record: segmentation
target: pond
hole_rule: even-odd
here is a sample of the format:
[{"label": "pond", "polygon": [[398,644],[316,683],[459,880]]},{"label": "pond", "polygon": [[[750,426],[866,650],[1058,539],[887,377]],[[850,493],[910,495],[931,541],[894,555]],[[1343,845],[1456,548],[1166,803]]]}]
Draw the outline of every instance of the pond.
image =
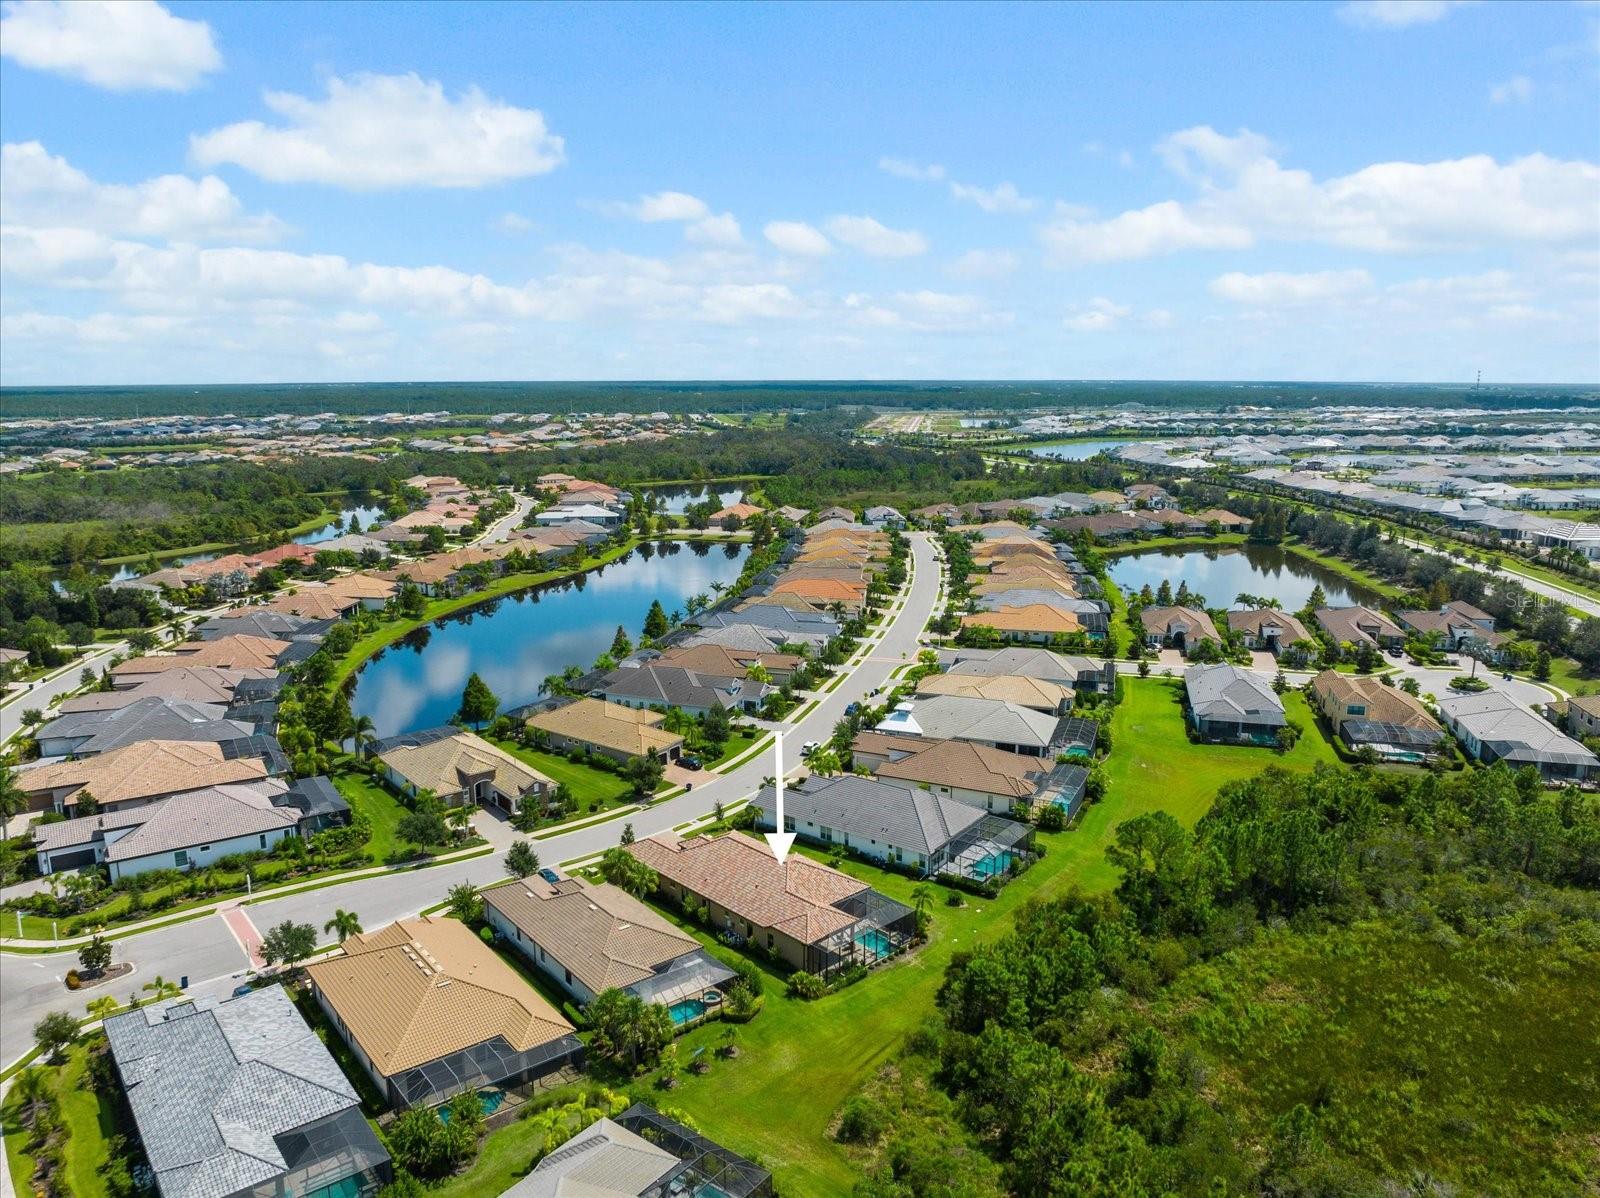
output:
[{"label": "pond", "polygon": [[347,530],[350,518],[354,516],[359,522],[360,528],[364,531],[370,530],[374,525],[384,523],[384,507],[364,504],[350,504],[339,507],[337,519],[293,538],[293,543],[308,545],[319,544],[342,535]]},{"label": "pond", "polygon": [[659,599],[666,611],[682,610],[689,595],[712,592],[713,583],[733,584],[741,570],[749,545],[663,542],[643,544],[622,558],[576,578],[517,593],[464,610],[415,631],[371,659],[358,671],[352,711],[372,718],[380,738],[441,725],[456,711],[468,676],[478,672],[506,709],[537,700],[542,679],[575,664],[586,670],[611,644],[618,624],[636,641],[652,601]]},{"label": "pond", "polygon": [[1233,608],[1235,597],[1242,593],[1277,598],[1286,612],[1296,612],[1304,606],[1314,587],[1321,584],[1330,606],[1377,605],[1381,596],[1316,563],[1273,546],[1246,545],[1218,550],[1196,549],[1161,549],[1126,555],[1112,560],[1107,573],[1125,594],[1149,585],[1154,592],[1165,579],[1175,591],[1183,580],[1212,607]]},{"label": "pond", "polygon": [[682,514],[688,506],[708,498],[716,499],[719,509],[742,501],[745,493],[742,487],[729,484],[710,484],[703,486],[680,486],[645,488],[645,492],[662,497],[664,512],[676,515]]},{"label": "pond", "polygon": [[1085,460],[1103,452],[1111,452],[1122,446],[1130,443],[1130,439],[1097,439],[1066,442],[1031,445],[1026,448],[1031,455],[1062,460]]}]

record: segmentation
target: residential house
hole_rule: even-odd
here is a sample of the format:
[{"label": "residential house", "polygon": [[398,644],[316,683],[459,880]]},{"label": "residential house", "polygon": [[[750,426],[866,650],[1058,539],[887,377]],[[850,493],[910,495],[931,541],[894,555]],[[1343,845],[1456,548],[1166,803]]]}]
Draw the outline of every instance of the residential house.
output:
[{"label": "residential house", "polygon": [[1084,633],[1084,626],[1075,613],[1042,603],[1023,606],[1006,606],[987,611],[962,615],[961,622],[962,629],[993,628],[1005,641],[1016,643],[1049,644],[1057,639]]},{"label": "residential house", "polygon": [[1503,691],[1491,690],[1480,693],[1445,697],[1437,703],[1441,719],[1471,757],[1487,765],[1502,760],[1514,769],[1531,765],[1547,784],[1580,783],[1600,775],[1600,758],[1578,742],[1519,704]]},{"label": "residential house", "polygon": [[173,669],[187,669],[199,666],[210,666],[234,669],[272,669],[290,646],[290,641],[247,635],[231,635],[212,641],[190,642],[177,646],[172,654],[154,655],[131,658],[116,665],[110,670],[113,686],[126,689],[147,680],[151,675]]},{"label": "residential house", "polygon": [[108,1017],[103,1025],[110,1056],[125,1094],[154,1185],[161,1198],[238,1198],[243,1195],[338,1195],[342,1198],[370,1198],[393,1179],[389,1156],[362,1113],[359,1096],[314,1030],[307,1024],[281,986],[269,986],[209,1006],[189,1001],[164,1001]]},{"label": "residential house", "polygon": [[1416,761],[1439,748],[1445,736],[1442,728],[1419,699],[1375,676],[1342,674],[1325,669],[1312,680],[1311,693],[1313,703],[1327,720],[1332,731],[1352,749],[1369,748],[1386,760]]},{"label": "residential house", "polygon": [[1437,633],[1442,647],[1450,651],[1465,652],[1491,662],[1497,662],[1502,658],[1508,638],[1495,631],[1493,617],[1474,606],[1461,601],[1452,601],[1433,611],[1414,610],[1396,611],[1396,619],[1401,627],[1422,637]]},{"label": "residential house", "polygon": [[868,526],[875,529],[904,528],[906,523],[905,517],[895,508],[885,505],[878,505],[866,509],[863,519]]},{"label": "residential house", "polygon": [[1116,682],[1115,664],[1109,661],[1061,654],[1044,649],[1014,647],[998,649],[962,648],[944,651],[939,655],[952,675],[1023,676],[1070,685],[1076,690],[1091,693],[1112,693]]},{"label": "residential house", "polygon": [[1201,609],[1184,606],[1148,606],[1139,611],[1147,645],[1153,648],[1174,648],[1187,655],[1202,641],[1209,640],[1221,647],[1221,638],[1209,614]]},{"label": "residential house", "polygon": [[1253,523],[1250,519],[1220,508],[1213,508],[1196,513],[1194,517],[1202,526],[1208,527],[1214,523],[1220,526],[1221,531],[1227,533],[1248,533]]},{"label": "residential house", "polygon": [[1063,719],[1004,701],[957,695],[940,695],[931,698],[900,702],[875,728],[878,732],[931,739],[962,739],[1029,756],[1052,758],[1064,743]]},{"label": "residential house", "polygon": [[582,1005],[615,988],[673,1009],[674,1021],[684,1023],[706,1012],[705,995],[716,995],[736,974],[704,951],[697,941],[630,894],[609,883],[596,884],[574,877],[551,879],[537,875],[483,891],[487,921],[506,941]]},{"label": "residential house", "polygon": [[581,1069],[584,1050],[570,1022],[459,920],[425,915],[344,940],[341,954],[305,967],[311,992],[357,1060],[390,1105],[398,1109],[439,1104],[463,1091],[520,1085],[565,1069]]},{"label": "residential house", "polygon": [[527,727],[547,734],[552,750],[564,753],[576,747],[621,762],[653,752],[666,761],[676,760],[682,752],[683,737],[662,727],[665,714],[584,697],[549,710],[536,712],[527,719]]},{"label": "residential house", "polygon": [[184,741],[221,743],[252,735],[256,730],[253,725],[224,717],[225,708],[211,704],[195,704],[150,696],[120,707],[63,714],[39,727],[35,734],[41,758],[88,757],[147,740]]},{"label": "residential house", "polygon": [[215,641],[227,636],[250,635],[258,638],[291,641],[305,639],[320,641],[334,623],[333,619],[318,620],[262,607],[241,609],[206,620],[193,629],[192,635],[202,641]]},{"label": "residential house", "polygon": [[1171,495],[1158,484],[1141,484],[1129,485],[1123,489],[1123,494],[1131,503],[1153,509],[1169,508],[1173,503]]},{"label": "residential house", "polygon": [[259,680],[279,677],[275,669],[229,669],[214,667],[180,667],[147,676],[135,686],[113,691],[94,691],[66,699],[56,706],[56,711],[63,714],[88,711],[106,711],[127,706],[149,697],[158,697],[168,701],[224,706],[232,704],[238,687],[247,680]]},{"label": "residential house", "polygon": [[590,684],[588,692],[591,697],[636,708],[654,707],[677,708],[691,715],[704,715],[719,706],[731,712],[756,712],[771,689],[771,685],[737,677],[706,675],[682,667],[631,663],[612,670]]},{"label": "residential house", "polygon": [[449,725],[379,740],[367,752],[380,763],[387,782],[412,797],[427,790],[447,805],[471,804],[492,805],[513,814],[530,801],[541,807],[548,804],[555,792],[555,783],[543,773],[473,733]]},{"label": "residential house", "polygon": [[768,1171],[724,1148],[695,1131],[643,1104],[634,1104],[614,1119],[601,1117],[541,1159],[500,1198],[677,1198],[688,1195],[734,1198],[772,1198],[774,1192]]},{"label": "residential house", "polygon": [[261,780],[269,775],[268,763],[262,757],[231,757],[220,743],[145,740],[84,759],[60,761],[19,770],[14,778],[32,812],[52,810],[73,816],[84,794],[92,795],[102,813],[150,803],[182,792],[221,784]]},{"label": "residential house", "polygon": [[855,519],[855,513],[851,510],[836,506],[829,506],[819,510],[816,514],[817,523],[833,521],[843,521],[851,524]]},{"label": "residential house", "polygon": [[799,854],[791,854],[780,864],[765,841],[736,832],[685,839],[666,832],[626,846],[626,851],[657,871],[659,893],[681,905],[690,896],[705,905],[709,924],[730,940],[755,944],[792,967],[827,977],[854,964],[871,965],[894,954],[908,944],[916,923],[913,911],[853,878]]},{"label": "residential house", "polygon": [[[1029,825],[997,816],[914,785],[847,774],[831,777],[813,776],[804,783],[786,788],[783,828],[812,843],[841,847],[884,864],[902,867],[926,878],[943,874],[979,881],[999,880],[1030,855],[1032,831]],[[769,785],[752,800],[758,829],[776,831],[776,791]]]},{"label": "residential house", "polygon": [[558,525],[581,521],[607,529],[612,528],[621,523],[624,515],[622,511],[594,504],[575,504],[570,506],[564,505],[549,508],[536,514],[535,521],[540,526]]},{"label": "residential house", "polygon": [[1205,741],[1252,744],[1276,744],[1278,731],[1287,724],[1282,702],[1268,681],[1259,674],[1225,663],[1190,666],[1184,674],[1188,718],[1197,735]]},{"label": "residential house", "polygon": [[1068,684],[1020,675],[997,675],[937,673],[922,677],[915,685],[915,696],[959,695],[1008,702],[1050,714],[1063,715],[1070,711],[1075,701],[1076,690]]},{"label": "residential house", "polygon": [[1314,642],[1314,638],[1295,616],[1273,608],[1258,608],[1226,612],[1226,618],[1230,629],[1241,634],[1247,649],[1265,651],[1277,656],[1286,648],[1298,641]]},{"label": "residential house", "polygon": [[720,524],[723,520],[733,519],[743,523],[761,514],[762,510],[759,506],[741,501],[726,506],[711,514],[710,519],[713,524]]},{"label": "residential house", "polygon": [[739,677],[754,667],[761,667],[775,684],[781,685],[789,681],[805,661],[800,655],[763,651],[742,650],[714,644],[686,644],[663,652],[652,660],[655,664],[679,666],[715,676]]},{"label": "residential house", "polygon": [[1319,608],[1314,613],[1315,622],[1339,645],[1369,645],[1375,648],[1397,648],[1403,645],[1406,635],[1393,621],[1383,614],[1364,606],[1351,606],[1339,608]]},{"label": "residential house", "polygon": [[1071,816],[1084,798],[1088,770],[1080,765],[1065,763],[1056,764],[962,740],[930,741],[913,738],[886,738],[877,733],[862,733],[852,745],[852,754],[859,764],[875,761],[877,777],[921,786],[938,795],[993,813],[1008,814],[1020,807],[1032,811],[1052,802]]}]

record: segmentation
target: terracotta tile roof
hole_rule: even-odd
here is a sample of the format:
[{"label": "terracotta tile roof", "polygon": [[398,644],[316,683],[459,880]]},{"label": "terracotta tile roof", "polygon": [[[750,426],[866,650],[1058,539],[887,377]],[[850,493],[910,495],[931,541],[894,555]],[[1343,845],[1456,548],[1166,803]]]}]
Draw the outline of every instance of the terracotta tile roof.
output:
[{"label": "terracotta tile roof", "polygon": [[573,1026],[468,928],[454,919],[422,915],[343,942],[344,955],[307,966],[307,973],[380,1074],[389,1077],[500,1036],[518,1053],[572,1034]]},{"label": "terracotta tile roof", "polygon": [[79,793],[87,789],[101,805],[152,798],[214,785],[266,778],[266,768],[261,758],[226,759],[222,748],[216,743],[149,740],[82,760],[60,762],[18,772],[17,780],[25,793],[33,794],[70,788],[65,804],[75,807]]},{"label": "terracotta tile roof", "polygon": [[633,756],[643,756],[652,748],[663,753],[684,742],[681,735],[667,731],[659,726],[665,718],[663,714],[585,697],[564,706],[532,716],[526,721],[530,727]]},{"label": "terracotta tile roof", "polygon": [[931,744],[921,752],[901,760],[884,764],[877,769],[877,776],[1019,798],[1033,798],[1048,777],[1050,764],[1039,759],[965,741],[948,740]]},{"label": "terracotta tile roof", "polygon": [[289,641],[248,635],[233,635],[206,642],[188,642],[176,648],[175,654],[132,658],[113,668],[112,673],[117,677],[199,666],[213,666],[229,668],[272,668],[281,654],[289,647]]},{"label": "terracotta tile roof", "polygon": [[1064,703],[1070,707],[1076,692],[1072,686],[1021,675],[942,674],[927,675],[916,684],[916,695],[964,695],[981,698],[996,699],[1042,710],[1055,711]]},{"label": "terracotta tile roof", "polygon": [[453,795],[464,789],[467,779],[490,775],[496,789],[503,794],[516,796],[539,784],[553,785],[548,777],[510,754],[470,732],[461,732],[417,745],[401,745],[381,751],[377,756],[389,767],[420,789],[428,789],[440,796]]},{"label": "terracotta tile roof", "polygon": [[592,884],[577,878],[565,878],[554,884],[536,876],[484,891],[484,901],[520,929],[593,993],[629,986],[654,975],[661,967],[698,948],[698,941],[678,929],[633,896],[611,884]]},{"label": "terracotta tile roof", "polygon": [[325,588],[307,588],[274,598],[264,606],[269,610],[316,619],[337,619],[350,609],[357,601],[354,597],[336,594]]},{"label": "terracotta tile roof", "polygon": [[1369,722],[1388,723],[1436,732],[1441,729],[1420,700],[1395,687],[1385,686],[1377,676],[1346,675],[1326,669],[1312,679],[1312,691],[1321,703],[1330,700],[1340,709],[1338,718],[1344,718],[1342,709],[1352,703],[1364,706],[1366,711],[1360,718]]},{"label": "terracotta tile roof", "polygon": [[866,588],[861,584],[853,584],[838,580],[799,579],[782,579],[772,587],[773,594],[793,594],[812,599],[851,601],[859,600],[865,596]]},{"label": "terracotta tile roof", "polygon": [[865,884],[800,855],[792,854],[780,867],[766,843],[737,832],[714,838],[702,836],[683,841],[669,832],[629,845],[628,851],[655,869],[659,875],[720,906],[753,925],[781,931],[805,945],[854,924],[857,918],[832,905],[869,888]]},{"label": "terracotta tile roof", "polygon": [[1043,604],[1033,604],[1021,607],[1002,607],[997,610],[964,615],[961,619],[962,627],[981,626],[990,627],[1000,631],[1041,632],[1053,634],[1068,634],[1083,631],[1083,625],[1073,613]]},{"label": "terracotta tile roof", "polygon": [[664,664],[677,665],[704,673],[736,677],[753,665],[759,664],[770,670],[788,671],[798,668],[803,659],[797,655],[733,649],[718,645],[702,644],[674,649],[661,654],[657,660]]}]

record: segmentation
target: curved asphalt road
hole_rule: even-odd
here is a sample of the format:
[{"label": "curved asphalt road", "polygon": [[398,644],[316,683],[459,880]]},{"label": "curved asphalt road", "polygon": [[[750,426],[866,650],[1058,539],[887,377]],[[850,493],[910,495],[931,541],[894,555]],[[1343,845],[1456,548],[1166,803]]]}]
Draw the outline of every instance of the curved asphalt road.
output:
[{"label": "curved asphalt road", "polygon": [[[481,885],[505,878],[499,852],[463,862],[392,873],[250,905],[244,909],[261,932],[285,919],[312,923],[319,931],[336,906],[356,912],[366,928],[374,929],[438,903],[452,885],[466,880]],[[892,670],[914,659],[923,629],[935,611],[940,591],[940,570],[927,534],[910,532],[913,568],[904,603],[860,665],[800,722],[788,726],[784,739],[785,773],[800,765],[800,749],[805,740],[826,740],[848,704],[864,699],[873,688],[885,686]],[[116,941],[116,960],[133,960],[137,972],[110,987],[120,1000],[157,973],[168,979],[190,978],[190,993],[224,995],[240,980],[248,964],[245,952],[221,915],[214,914]],[[32,1026],[45,1012],[62,1009],[82,1018],[86,992],[68,994],[61,981],[66,969],[76,964],[75,951],[46,955],[0,954],[0,1063],[8,1063],[32,1047]],[[630,816],[638,837],[649,836],[709,813],[717,801],[728,804],[754,794],[772,771],[771,749],[687,793]],[[617,844],[624,820],[618,819],[533,842],[545,866],[592,855]]]}]

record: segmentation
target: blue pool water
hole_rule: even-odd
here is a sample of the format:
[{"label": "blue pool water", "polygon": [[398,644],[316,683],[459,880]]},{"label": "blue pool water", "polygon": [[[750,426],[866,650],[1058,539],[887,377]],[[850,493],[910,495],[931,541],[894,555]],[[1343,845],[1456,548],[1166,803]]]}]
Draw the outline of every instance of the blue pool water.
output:
[{"label": "blue pool water", "polygon": [[883,931],[872,929],[857,934],[854,941],[863,947],[874,957],[883,957],[889,955],[892,945],[888,936]]},{"label": "blue pool water", "polygon": [[976,862],[973,867],[974,877],[983,880],[1003,875],[1009,868],[1011,863],[1011,855],[1006,853],[996,853],[983,858]]},{"label": "blue pool water", "polygon": [[706,1005],[700,998],[691,998],[674,1003],[669,1006],[669,1013],[674,1024],[681,1025],[700,1018],[706,1011]]},{"label": "blue pool water", "polygon": [[[481,1108],[485,1117],[493,1114],[503,1103],[505,1096],[503,1091],[498,1089],[486,1089],[478,1091]],[[440,1106],[437,1111],[440,1122],[449,1123],[450,1113],[448,1106]]]}]

